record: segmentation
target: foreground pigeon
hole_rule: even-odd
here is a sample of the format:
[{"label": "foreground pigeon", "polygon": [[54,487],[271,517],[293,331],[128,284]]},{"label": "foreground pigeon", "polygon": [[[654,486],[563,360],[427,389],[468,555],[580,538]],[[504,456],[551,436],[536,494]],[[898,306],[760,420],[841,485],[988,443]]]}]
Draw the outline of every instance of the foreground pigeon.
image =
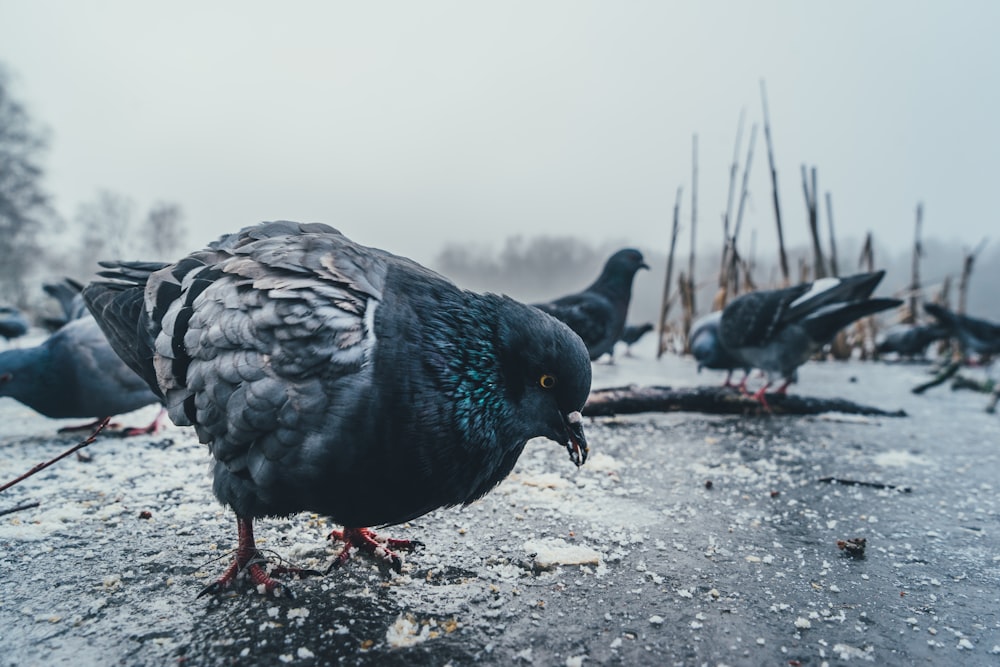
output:
[{"label": "foreground pigeon", "polygon": [[733,370],[742,369],[744,373],[743,379],[738,386],[741,390],[745,389],[746,382],[749,376],[750,368],[744,361],[726,349],[719,341],[719,329],[723,311],[715,311],[696,320],[692,326],[689,336],[691,352],[697,362],[697,367],[699,372],[704,368],[715,370],[726,370],[727,374],[723,386],[730,387]]},{"label": "foreground pigeon", "polygon": [[966,353],[970,352],[983,356],[987,355],[1000,354],[1000,325],[989,321],[972,317],[954,312],[936,304],[930,303],[924,303],[924,309],[941,323],[950,333],[958,339]]},{"label": "foreground pigeon", "polygon": [[2,306],[0,309],[0,337],[10,340],[25,335],[29,328],[29,323],[21,312],[16,308],[9,306]]},{"label": "foreground pigeon", "polygon": [[797,379],[797,369],[832,340],[840,329],[861,318],[902,304],[899,299],[869,298],[884,275],[883,271],[840,278],[826,278],[785,289],[753,292],[740,296],[728,304],[722,312],[719,329],[719,341],[726,350],[746,366],[763,370],[767,375],[767,382],[752,396],[766,406],[764,395],[776,375],[786,380],[776,392],[784,393],[789,385]]},{"label": "foreground pigeon", "polygon": [[606,353],[611,353],[615,343],[622,337],[631,296],[633,279],[639,269],[648,267],[639,251],[634,249],[624,249],[617,252],[608,259],[600,275],[595,282],[581,292],[563,297],[547,303],[533,304],[538,308],[564,322],[582,338],[587,347],[591,360],[596,360]]},{"label": "foreground pigeon", "polygon": [[216,592],[231,585],[242,570],[264,592],[284,590],[263,568],[253,537],[252,519],[307,511],[327,515],[345,528],[331,535],[346,544],[333,564],[345,563],[354,547],[372,553],[400,570],[400,558],[390,550],[413,546],[405,540],[380,543],[368,526],[403,523],[440,507],[471,503],[495,487],[511,470],[528,440],[539,435],[565,446],[574,464],[582,465],[588,453],[580,412],[589,394],[591,370],[585,346],[564,323],[507,297],[468,292],[411,260],[354,243],[330,226],[280,221],[247,228],[173,264],[139,263],[106,264],[108,282],[91,283],[83,295],[118,353],[164,398],[173,422],[193,426],[214,457],[214,494],[236,513],[239,543],[231,568],[202,593]]},{"label": "foreground pigeon", "polygon": [[901,357],[922,357],[931,343],[946,338],[949,334],[949,329],[939,324],[931,325],[898,324],[888,329],[876,346],[876,351],[881,354],[895,353]]},{"label": "foreground pigeon", "polygon": [[[135,410],[159,401],[142,379],[124,364],[111,348],[94,318],[87,315],[63,326],[37,347],[0,351],[0,395],[13,398],[45,416],[52,418],[93,418],[97,420]],[[158,419],[148,427],[141,429],[129,429],[126,434],[153,432],[159,425]]]}]

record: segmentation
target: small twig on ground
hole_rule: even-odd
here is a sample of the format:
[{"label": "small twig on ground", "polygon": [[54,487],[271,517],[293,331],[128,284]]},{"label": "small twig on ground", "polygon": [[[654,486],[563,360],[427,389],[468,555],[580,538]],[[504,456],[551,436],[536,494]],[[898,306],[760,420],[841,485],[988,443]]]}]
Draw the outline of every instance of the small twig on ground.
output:
[{"label": "small twig on ground", "polygon": [[84,440],[56,457],[52,459],[38,464],[24,474],[0,486],[0,493],[15,485],[66,457],[93,443],[101,432],[108,424],[110,418],[105,418],[89,436]]},{"label": "small twig on ground", "polygon": [[826,483],[834,483],[842,485],[855,486],[861,486],[879,489],[883,489],[898,490],[905,493],[911,492],[911,487],[899,487],[895,485],[878,482],[872,482],[839,478],[832,476],[818,478],[817,482]]},{"label": "small twig on ground", "polygon": [[34,501],[26,503],[8,509],[0,510],[0,516],[4,516],[10,514],[23,510],[30,509],[36,507],[38,507],[40,503],[37,501]]},{"label": "small twig on ground", "polygon": [[961,360],[955,360],[939,372],[935,378],[912,389],[912,393],[917,394],[921,394],[928,389],[943,383],[956,373],[961,366]]}]

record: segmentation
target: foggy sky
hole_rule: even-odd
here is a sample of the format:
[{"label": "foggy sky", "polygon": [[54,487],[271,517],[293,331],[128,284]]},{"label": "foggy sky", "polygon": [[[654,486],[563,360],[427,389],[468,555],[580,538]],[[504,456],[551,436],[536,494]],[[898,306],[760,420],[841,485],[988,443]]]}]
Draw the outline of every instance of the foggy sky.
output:
[{"label": "foggy sky", "polygon": [[[761,120],[759,80],[767,83],[786,233],[790,245],[807,240],[799,165],[817,165],[820,193],[832,192],[839,236],[859,238],[872,229],[883,244],[909,245],[917,201],[925,202],[925,235],[959,239],[971,246],[996,229],[994,198],[1000,137],[995,118],[1000,88],[1000,2],[889,2],[585,2],[173,2],[0,0],[0,59],[13,74],[14,93],[51,132],[46,184],[66,218],[103,187],[132,197],[144,208],[158,200],[177,201],[184,209],[193,247],[258,220],[282,218],[330,222],[356,240],[429,262],[447,241],[497,246],[513,234],[575,235],[585,241],[665,248],[677,186],[684,186],[683,220],[690,215],[692,133],[699,134],[699,240],[717,246],[740,110],[747,112],[741,162],[753,122]],[[774,226],[765,143],[759,129],[743,235],[756,228],[758,249],[774,244]]]}]

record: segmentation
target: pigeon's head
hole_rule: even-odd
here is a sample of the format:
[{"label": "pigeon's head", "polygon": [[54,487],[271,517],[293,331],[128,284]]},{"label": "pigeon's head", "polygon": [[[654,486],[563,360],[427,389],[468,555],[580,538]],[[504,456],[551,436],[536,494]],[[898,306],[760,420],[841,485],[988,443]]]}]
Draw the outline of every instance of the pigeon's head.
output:
[{"label": "pigeon's head", "polygon": [[500,328],[500,361],[507,398],[514,407],[512,417],[520,434],[526,438],[545,437],[565,446],[577,467],[585,462],[589,451],[584,433],[581,412],[589,395],[591,382],[591,366],[588,351],[581,338],[562,322],[534,308],[509,300],[506,315]]},{"label": "pigeon's head", "polygon": [[693,324],[690,333],[690,349],[693,356],[698,363],[698,371],[705,367],[712,368],[724,368],[720,365],[724,360],[725,352],[718,340],[719,325],[721,318],[721,311],[716,311],[701,318]]},{"label": "pigeon's head", "polygon": [[604,270],[606,273],[610,273],[627,276],[630,278],[640,269],[649,269],[640,251],[632,248],[628,248],[617,251],[606,262]]}]

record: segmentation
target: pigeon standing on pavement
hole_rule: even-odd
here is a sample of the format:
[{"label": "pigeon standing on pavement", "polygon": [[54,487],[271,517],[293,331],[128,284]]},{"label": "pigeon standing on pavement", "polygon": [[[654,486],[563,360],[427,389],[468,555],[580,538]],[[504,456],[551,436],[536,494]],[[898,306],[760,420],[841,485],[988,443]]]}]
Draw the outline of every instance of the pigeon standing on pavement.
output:
[{"label": "pigeon standing on pavement", "polygon": [[776,393],[785,393],[789,384],[797,380],[797,369],[832,340],[840,329],[861,318],[902,304],[899,299],[869,298],[884,275],[884,270],[841,278],[826,278],[784,289],[752,292],[738,297],[725,307],[720,320],[719,341],[726,350],[747,366],[765,371],[768,381],[752,396],[766,406],[765,392],[777,376],[785,380]]},{"label": "pigeon standing on pavement", "polygon": [[930,303],[924,303],[924,309],[941,323],[950,333],[958,339],[966,353],[971,352],[981,356],[1000,354],[1000,324],[954,312],[936,304]]},{"label": "pigeon standing on pavement", "polygon": [[631,356],[631,346],[638,342],[646,334],[654,329],[654,325],[648,322],[640,325],[626,325],[622,334],[620,340],[626,344],[626,356]]},{"label": "pigeon standing on pavement", "polygon": [[[88,315],[67,323],[37,347],[0,351],[0,395],[13,398],[48,418],[92,418],[97,420],[136,410],[159,400],[142,379],[123,363],[111,348],[94,318]],[[159,416],[149,427],[126,430],[126,435],[155,432],[159,425]],[[72,430],[93,426],[93,424],[77,427],[68,427],[61,430]]]},{"label": "pigeon standing on pavement", "polygon": [[214,457],[214,493],[237,517],[239,545],[230,568],[202,593],[217,592],[231,585],[244,570],[257,588],[278,593],[285,589],[264,570],[253,537],[253,519],[309,511],[328,516],[345,528],[330,535],[346,544],[333,563],[343,564],[357,547],[399,570],[402,562],[392,550],[413,547],[406,539],[383,542],[367,527],[402,523],[441,507],[472,503],[508,475],[529,439],[540,435],[565,446],[573,463],[581,466],[588,454],[580,412],[589,394],[591,369],[584,343],[557,319],[506,297],[468,292],[409,259],[354,243],[329,226],[281,221],[248,227],[172,264],[126,262],[107,264],[106,281],[89,284],[83,295],[119,355],[164,398],[173,422],[193,426]]},{"label": "pigeon standing on pavement", "polygon": [[924,355],[928,346],[932,343],[947,337],[949,333],[949,329],[941,325],[925,324],[921,325],[907,324],[899,324],[889,328],[876,346],[876,351],[881,354],[895,353],[901,357],[920,357]]},{"label": "pigeon standing on pavement", "polygon": [[591,360],[596,360],[606,353],[611,353],[615,344],[622,336],[629,307],[634,276],[639,269],[649,269],[640,252],[634,249],[624,249],[617,252],[608,259],[601,273],[594,283],[581,292],[565,296],[550,302],[533,304],[539,309],[564,322],[582,338],[587,347]]},{"label": "pigeon standing on pavement", "polygon": [[732,386],[731,379],[734,370],[743,369],[744,375],[737,388],[744,390],[751,368],[742,360],[726,349],[719,341],[719,329],[723,311],[715,311],[700,318],[693,324],[689,335],[690,347],[691,352],[697,362],[699,372],[704,368],[715,370],[727,370],[727,375],[722,386],[727,387]]}]

